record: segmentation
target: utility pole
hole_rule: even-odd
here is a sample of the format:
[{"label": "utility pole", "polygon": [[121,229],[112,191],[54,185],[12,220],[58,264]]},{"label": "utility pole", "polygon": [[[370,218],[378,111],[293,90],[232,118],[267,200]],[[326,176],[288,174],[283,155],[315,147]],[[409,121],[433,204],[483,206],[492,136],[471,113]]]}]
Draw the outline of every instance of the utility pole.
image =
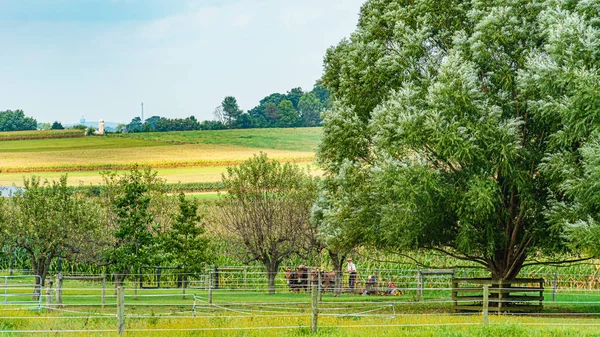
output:
[{"label": "utility pole", "polygon": [[144,123],[144,104],[142,101],[141,106],[141,122]]}]

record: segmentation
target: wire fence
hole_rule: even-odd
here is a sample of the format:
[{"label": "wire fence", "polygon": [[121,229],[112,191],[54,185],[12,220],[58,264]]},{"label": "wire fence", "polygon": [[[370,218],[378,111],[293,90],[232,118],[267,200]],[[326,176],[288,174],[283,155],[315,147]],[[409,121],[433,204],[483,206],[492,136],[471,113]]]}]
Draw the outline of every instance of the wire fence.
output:
[{"label": "wire fence", "polygon": [[[389,270],[375,270],[369,273],[359,273],[352,287],[346,274],[340,287],[324,287],[323,280],[308,278],[306,287],[294,288],[290,286],[284,272],[277,275],[273,295],[269,295],[268,274],[254,269],[222,269],[216,271],[212,269],[203,274],[163,274],[160,288],[157,280],[148,278],[140,282],[140,275],[131,275],[124,284],[117,283],[112,275],[56,275],[48,278],[42,289],[36,286],[35,276],[0,277],[0,297],[5,296],[0,309],[0,322],[21,321],[19,325],[2,331],[18,334],[69,333],[111,333],[127,331],[132,333],[159,332],[229,331],[305,329],[315,331],[322,328],[394,328],[495,325],[504,324],[506,318],[517,320],[524,317],[538,320],[518,323],[525,325],[600,327],[600,284],[588,275],[580,275],[577,283],[575,275],[526,275],[540,281],[506,286],[464,281],[464,296],[456,296],[457,282],[473,276],[458,271],[436,272],[424,270],[399,271]],[[512,310],[520,306],[535,306],[536,310]],[[471,305],[475,310],[460,310],[461,306]]]}]

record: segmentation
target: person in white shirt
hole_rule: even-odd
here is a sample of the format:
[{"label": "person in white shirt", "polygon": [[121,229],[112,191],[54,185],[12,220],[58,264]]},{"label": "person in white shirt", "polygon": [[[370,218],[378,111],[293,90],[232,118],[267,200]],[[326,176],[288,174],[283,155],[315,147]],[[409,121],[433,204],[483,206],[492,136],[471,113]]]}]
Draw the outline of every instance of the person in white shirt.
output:
[{"label": "person in white shirt", "polygon": [[355,264],[353,263],[351,258],[348,258],[347,262],[347,267],[346,272],[350,273],[349,274],[349,290],[354,293],[354,289],[356,281],[356,274],[357,272]]}]

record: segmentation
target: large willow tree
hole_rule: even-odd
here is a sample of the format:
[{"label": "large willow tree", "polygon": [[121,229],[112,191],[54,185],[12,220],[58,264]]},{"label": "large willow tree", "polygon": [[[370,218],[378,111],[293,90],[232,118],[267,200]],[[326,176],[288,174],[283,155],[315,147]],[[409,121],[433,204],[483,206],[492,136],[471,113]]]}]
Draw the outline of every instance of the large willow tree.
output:
[{"label": "large willow tree", "polygon": [[461,259],[475,262],[490,271],[494,279],[513,279],[525,265],[538,263],[537,256],[566,250],[568,241],[564,238],[580,223],[586,212],[597,212],[600,207],[581,207],[582,179],[593,175],[585,158],[593,160],[600,129],[600,3],[595,1],[559,0],[554,1],[516,0],[487,1],[369,0],[362,6],[357,31],[327,52],[323,80],[337,102],[325,118],[324,139],[317,154],[328,178],[317,205],[324,228],[334,234],[360,233],[360,241],[395,249],[420,248],[437,250]]}]

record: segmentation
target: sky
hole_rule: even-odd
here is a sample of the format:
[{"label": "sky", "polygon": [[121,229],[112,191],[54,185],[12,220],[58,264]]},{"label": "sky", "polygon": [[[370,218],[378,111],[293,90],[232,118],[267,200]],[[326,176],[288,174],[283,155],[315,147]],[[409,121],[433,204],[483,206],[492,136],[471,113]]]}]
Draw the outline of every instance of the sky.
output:
[{"label": "sky", "polygon": [[177,118],[193,115],[200,120],[213,119],[212,113],[226,95],[235,96],[242,109],[247,110],[257,105],[259,100],[274,92],[285,92],[294,87],[301,87],[308,91],[322,74],[325,51],[355,30],[362,0],[0,0],[0,111],[21,109],[41,122],[59,121],[66,124],[75,123],[83,116],[89,121],[99,120],[126,122],[139,115],[143,101],[145,118],[154,115]]}]

